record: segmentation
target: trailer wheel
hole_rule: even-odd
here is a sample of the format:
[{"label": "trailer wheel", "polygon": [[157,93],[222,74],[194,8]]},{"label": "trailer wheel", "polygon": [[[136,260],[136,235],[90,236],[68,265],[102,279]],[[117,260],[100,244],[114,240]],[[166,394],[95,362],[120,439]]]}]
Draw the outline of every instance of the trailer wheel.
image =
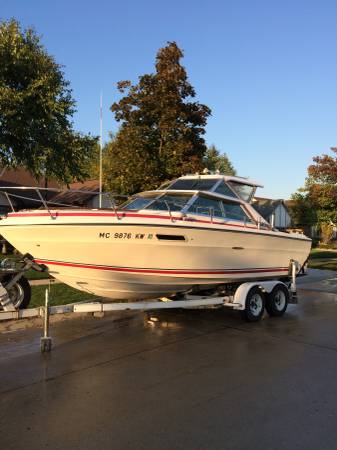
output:
[{"label": "trailer wheel", "polygon": [[285,312],[287,308],[289,300],[289,292],[287,288],[282,284],[277,284],[270,293],[267,297],[266,306],[267,313],[271,316],[278,316],[276,317],[282,316]]},{"label": "trailer wheel", "polygon": [[249,291],[246,297],[245,308],[242,312],[243,317],[246,321],[251,322],[255,322],[259,321],[262,317],[264,312],[265,304],[265,295],[262,291],[258,286],[253,286]]},{"label": "trailer wheel", "polygon": [[14,305],[16,309],[23,309],[27,308],[30,302],[31,298],[31,288],[29,283],[27,279],[22,276],[8,291],[9,296]]}]

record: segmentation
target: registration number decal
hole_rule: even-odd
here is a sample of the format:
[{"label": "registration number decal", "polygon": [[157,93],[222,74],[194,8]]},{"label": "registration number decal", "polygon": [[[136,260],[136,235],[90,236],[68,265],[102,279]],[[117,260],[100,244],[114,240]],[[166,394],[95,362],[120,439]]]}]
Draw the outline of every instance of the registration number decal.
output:
[{"label": "registration number decal", "polygon": [[122,232],[115,233],[105,232],[100,232],[98,236],[99,238],[108,239],[136,239],[152,239],[153,235],[151,234],[138,233]]}]

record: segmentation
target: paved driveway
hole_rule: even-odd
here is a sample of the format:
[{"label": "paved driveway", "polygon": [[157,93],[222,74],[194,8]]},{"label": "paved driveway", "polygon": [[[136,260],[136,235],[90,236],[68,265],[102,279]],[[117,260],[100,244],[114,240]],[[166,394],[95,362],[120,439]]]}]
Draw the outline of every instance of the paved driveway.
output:
[{"label": "paved driveway", "polygon": [[[0,443],[2,449],[147,449],[187,450],[192,449],[337,449],[337,272],[325,273],[311,270],[311,275],[300,282],[300,305],[290,306],[284,318],[266,318],[257,324],[244,324],[235,312],[224,310],[162,311],[151,314],[131,313],[97,319],[89,317],[58,323],[53,326],[54,348],[50,355],[40,355],[37,348],[41,331],[33,329],[0,335]],[[158,320],[148,322],[150,315]]]}]

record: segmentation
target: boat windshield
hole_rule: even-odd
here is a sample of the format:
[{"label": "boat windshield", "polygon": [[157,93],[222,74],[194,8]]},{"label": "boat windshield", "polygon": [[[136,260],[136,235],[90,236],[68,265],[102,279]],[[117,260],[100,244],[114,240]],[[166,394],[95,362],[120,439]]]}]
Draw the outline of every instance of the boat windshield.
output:
[{"label": "boat windshield", "polygon": [[153,210],[174,211],[181,211],[185,206],[190,199],[192,195],[187,195],[185,194],[183,195],[166,194],[156,199],[153,203],[148,205],[147,209]]},{"label": "boat windshield", "polygon": [[140,196],[132,199],[127,203],[120,208],[123,210],[136,210],[145,209],[152,210],[175,211],[181,211],[185,206],[192,196],[192,194],[188,195],[184,194],[165,194],[158,197],[158,194],[152,194],[154,195]]},{"label": "boat windshield", "polygon": [[192,178],[187,178],[185,179],[179,179],[174,182],[171,186],[167,187],[166,188],[170,190],[193,190],[210,191],[213,187],[218,181],[218,179],[212,178],[208,179]]},{"label": "boat windshield", "polygon": [[151,195],[153,196],[139,197],[133,198],[126,203],[120,207],[120,209],[125,210],[139,210],[143,209],[151,203],[158,196],[156,195]]},{"label": "boat windshield", "polygon": [[254,186],[247,185],[235,182],[236,181],[229,181],[228,183],[232,188],[238,195],[240,198],[247,202],[249,202],[251,199],[254,192],[255,188]]}]

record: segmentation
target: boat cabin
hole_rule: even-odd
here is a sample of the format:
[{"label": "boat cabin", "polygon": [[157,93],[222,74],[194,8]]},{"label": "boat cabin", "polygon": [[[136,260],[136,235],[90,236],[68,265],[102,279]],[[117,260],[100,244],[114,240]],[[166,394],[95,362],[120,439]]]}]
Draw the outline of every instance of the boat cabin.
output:
[{"label": "boat cabin", "polygon": [[251,180],[239,177],[220,175],[194,175],[192,176],[184,176],[172,181],[163,184],[156,190],[143,192],[134,196],[127,202],[121,206],[121,210],[136,211],[143,210],[152,211],[179,212],[185,215],[197,215],[206,216],[227,221],[238,221],[246,224],[253,223],[257,223],[270,227],[268,223],[254,210],[250,204],[253,198],[257,187],[262,187],[261,185]]}]

